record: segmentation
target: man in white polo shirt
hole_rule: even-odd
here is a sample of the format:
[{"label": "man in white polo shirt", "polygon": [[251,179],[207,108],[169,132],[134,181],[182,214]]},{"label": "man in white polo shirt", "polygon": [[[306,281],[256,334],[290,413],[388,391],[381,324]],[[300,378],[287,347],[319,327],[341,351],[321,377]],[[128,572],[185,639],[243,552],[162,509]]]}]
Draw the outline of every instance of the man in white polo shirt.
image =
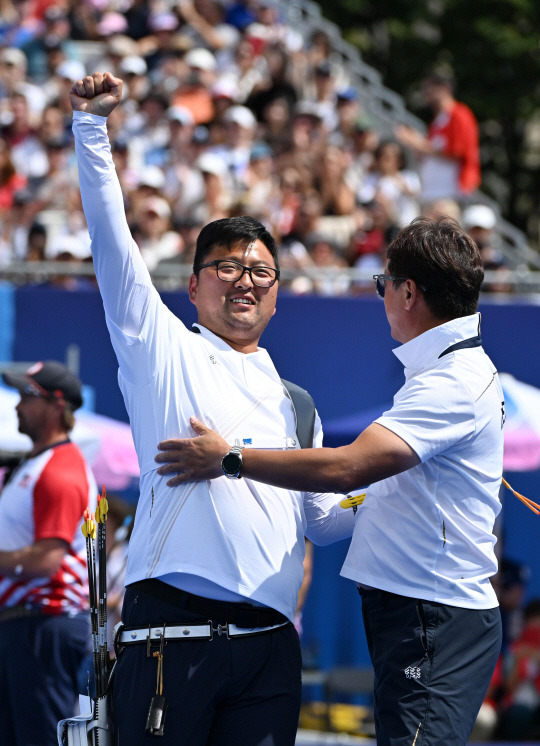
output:
[{"label": "man in white polo shirt", "polygon": [[[405,382],[394,398],[394,405],[346,447],[283,453],[243,449],[239,475],[292,489],[349,491],[368,484],[342,574],[357,583],[362,599],[366,635],[375,673],[377,746],[412,744],[465,746],[492,675],[501,645],[501,627],[498,603],[489,579],[496,571],[494,521],[500,510],[499,494],[502,472],[504,401],[496,370],[482,348],[477,304],[484,273],[478,247],[453,219],[418,219],[399,233],[387,250],[387,274],[375,276],[378,293],[383,297],[392,337],[403,344],[394,351],[405,367]],[[158,473],[182,472],[169,480],[169,484],[190,484],[189,480],[214,477],[230,445],[196,421],[199,438],[162,444],[157,460],[168,463]]]},{"label": "man in white polo shirt", "polygon": [[[277,249],[272,236],[253,218],[222,219],[205,226],[198,238],[188,293],[198,312],[198,323],[190,330],[164,306],[129,231],[107,136],[106,118],[121,100],[122,81],[109,74],[96,73],[73,85],[74,132],[82,199],[92,241],[94,262],[111,338],[119,363],[118,379],[130,419],[140,466],[140,495],[128,555],[125,598],[113,690],[113,707],[117,744],[135,746],[148,743],[148,736],[161,736],[163,746],[294,746],[301,696],[301,660],[298,636],[292,623],[303,575],[304,535],[321,544],[351,535],[354,520],[339,507],[336,495],[319,495],[258,485],[238,479],[234,461],[223,469],[228,478],[171,489],[156,472],[155,444],[172,436],[191,434],[189,418],[194,411],[240,448],[246,445],[257,448],[298,448],[297,424],[291,400],[267,352],[257,342],[275,311],[279,272]],[[318,416],[311,444],[321,445],[322,435]]]}]

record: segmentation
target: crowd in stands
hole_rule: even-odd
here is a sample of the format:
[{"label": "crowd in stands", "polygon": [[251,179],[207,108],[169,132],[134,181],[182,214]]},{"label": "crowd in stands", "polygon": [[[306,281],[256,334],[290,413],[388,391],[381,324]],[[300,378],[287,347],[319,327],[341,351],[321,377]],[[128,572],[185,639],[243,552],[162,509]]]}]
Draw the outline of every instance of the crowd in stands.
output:
[{"label": "crowd in stands", "polygon": [[[208,220],[247,213],[262,221],[279,240],[284,281],[291,292],[339,295],[372,291],[371,273],[383,271],[386,246],[398,230],[417,215],[450,214],[462,222],[474,207],[477,223],[466,226],[481,231],[487,267],[504,270],[504,260],[491,242],[496,216],[487,205],[467,205],[478,183],[478,143],[467,144],[472,156],[461,170],[448,157],[433,158],[420,139],[404,127],[382,134],[369,116],[359,91],[324,30],[291,28],[275,0],[78,0],[2,0],[0,27],[0,268],[18,262],[56,259],[72,262],[90,261],[89,238],[82,212],[72,140],[69,89],[74,81],[96,70],[109,70],[124,80],[124,101],[108,122],[113,151],[131,229],[150,270],[164,276],[183,266],[186,282],[197,233]],[[74,288],[91,280],[60,276],[54,281]],[[437,114],[433,86],[430,93],[437,131],[448,127]],[[470,113],[466,134],[470,141],[475,117]],[[458,177],[463,190],[456,194],[449,184]],[[505,290],[504,278],[485,289]],[[358,268],[360,280],[339,269]]]}]

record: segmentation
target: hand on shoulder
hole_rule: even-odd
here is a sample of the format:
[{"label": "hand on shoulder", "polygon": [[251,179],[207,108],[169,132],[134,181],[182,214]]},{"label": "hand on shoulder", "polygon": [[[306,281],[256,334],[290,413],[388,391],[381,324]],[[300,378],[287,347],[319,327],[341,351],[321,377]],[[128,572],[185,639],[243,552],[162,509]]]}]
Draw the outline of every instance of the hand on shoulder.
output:
[{"label": "hand on shoulder", "polygon": [[80,111],[104,117],[108,117],[121,100],[122,96],[123,81],[109,72],[95,72],[74,83],[70,90],[70,98],[73,111]]}]

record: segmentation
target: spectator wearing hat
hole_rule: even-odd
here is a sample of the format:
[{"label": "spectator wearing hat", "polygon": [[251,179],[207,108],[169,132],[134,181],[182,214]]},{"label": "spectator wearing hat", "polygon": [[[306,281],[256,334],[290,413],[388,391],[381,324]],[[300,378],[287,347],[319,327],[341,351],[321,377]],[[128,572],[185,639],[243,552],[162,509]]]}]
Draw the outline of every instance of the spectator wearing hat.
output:
[{"label": "spectator wearing hat", "polygon": [[183,245],[180,235],[171,229],[171,221],[172,213],[169,203],[162,197],[150,196],[142,204],[141,214],[137,216],[138,220],[133,229],[134,235],[145,263],[150,271],[154,269],[160,260],[172,257],[182,253]]},{"label": "spectator wearing hat", "polygon": [[223,144],[211,147],[211,151],[223,160],[232,178],[234,188],[238,194],[244,190],[246,181],[248,168],[257,130],[257,122],[250,109],[242,105],[234,105],[227,109],[223,117],[223,121],[225,125],[225,140]]},{"label": "spectator wearing hat", "polygon": [[208,151],[201,154],[195,163],[202,176],[204,185],[204,192],[198,205],[194,205],[194,211],[200,221],[205,223],[209,221],[228,217],[232,206],[236,200],[236,193],[234,189],[231,174],[224,159],[214,152]]},{"label": "spectator wearing hat", "polygon": [[193,117],[195,124],[206,124],[212,121],[215,115],[211,89],[216,81],[217,62],[215,57],[210,50],[200,47],[189,50],[183,59],[187,67],[187,72],[177,89],[172,96],[172,102],[174,106],[181,106],[189,109]]},{"label": "spectator wearing hat", "polygon": [[30,437],[31,449],[12,473],[0,496],[0,732],[5,743],[51,746],[56,743],[56,723],[76,707],[78,669],[85,655],[89,639],[88,594],[85,541],[80,529],[85,509],[94,510],[97,492],[95,480],[79,449],[69,438],[75,421],[74,413],[82,404],[81,381],[64,366],[54,361],[38,362],[26,370],[14,368],[3,373],[4,383],[19,390],[20,400],[16,407],[20,432]]},{"label": "spectator wearing hat", "polygon": [[496,232],[497,216],[492,208],[484,204],[471,204],[462,213],[462,224],[465,230],[478,245],[487,276],[482,288],[483,292],[497,292],[504,293],[511,292],[512,287],[508,282],[508,276],[509,270],[507,262],[498,244],[499,239]]},{"label": "spectator wearing hat", "polygon": [[6,47],[0,51],[0,99],[9,100],[14,94],[22,94],[26,98],[28,110],[29,121],[32,127],[35,127],[46,104],[46,97],[39,86],[29,81],[27,77],[28,61],[24,52],[16,47]]},{"label": "spectator wearing hat", "polygon": [[165,179],[163,192],[173,209],[173,221],[179,220],[184,221],[190,214],[193,208],[203,200],[205,189],[203,177],[195,162],[207,143],[207,138],[201,145],[198,141],[204,132],[208,137],[208,131],[201,125],[196,127],[190,110],[185,107],[177,106],[170,106],[166,114],[170,128],[170,138],[167,161],[164,167]]},{"label": "spectator wearing hat", "polygon": [[249,163],[245,179],[245,189],[241,196],[242,203],[245,208],[245,214],[257,215],[266,222],[270,220],[278,201],[279,181],[275,172],[273,154],[271,148],[263,141],[255,142],[251,151]]}]

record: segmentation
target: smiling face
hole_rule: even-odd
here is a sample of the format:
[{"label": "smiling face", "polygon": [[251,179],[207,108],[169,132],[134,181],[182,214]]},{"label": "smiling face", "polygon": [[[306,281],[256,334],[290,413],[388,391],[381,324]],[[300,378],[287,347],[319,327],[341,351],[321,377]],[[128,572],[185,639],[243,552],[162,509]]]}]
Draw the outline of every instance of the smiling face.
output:
[{"label": "smiling face", "polygon": [[[189,297],[197,308],[198,322],[228,343],[235,350],[246,353],[257,351],[259,339],[275,311],[278,286],[278,281],[271,288],[262,288],[254,285],[247,271],[236,282],[226,282],[218,278],[215,267],[211,266],[200,270],[198,276],[194,274],[190,277],[189,290]],[[275,268],[275,262],[269,250],[260,240],[256,240],[247,247],[238,247],[216,246],[205,256],[204,264],[220,259],[230,259],[249,267],[262,266]]]}]

